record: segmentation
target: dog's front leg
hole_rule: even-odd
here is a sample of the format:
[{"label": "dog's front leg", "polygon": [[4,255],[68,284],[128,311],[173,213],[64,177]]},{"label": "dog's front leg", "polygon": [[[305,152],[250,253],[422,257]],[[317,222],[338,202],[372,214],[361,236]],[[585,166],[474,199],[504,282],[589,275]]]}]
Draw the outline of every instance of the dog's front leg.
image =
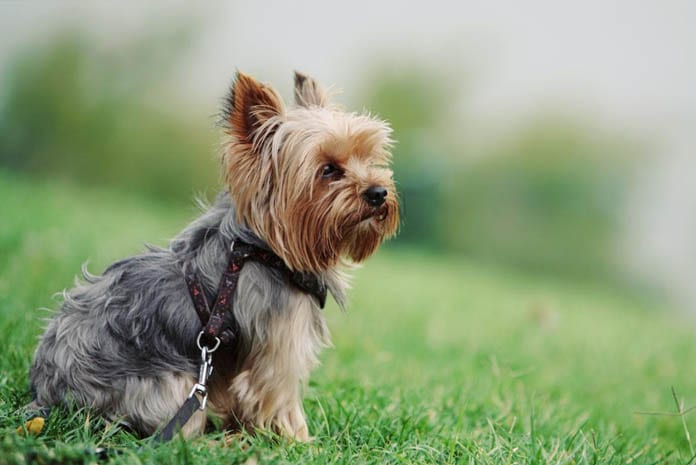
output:
[{"label": "dog's front leg", "polygon": [[328,344],[328,334],[322,315],[312,304],[308,297],[301,295],[294,299],[290,307],[269,318],[265,334],[258,338],[245,362],[243,371],[233,379],[230,390],[236,399],[236,417],[243,425],[255,428],[271,429],[280,434],[305,442],[310,439],[302,405],[302,388],[308,377],[311,370],[317,363],[317,355],[321,347]]}]

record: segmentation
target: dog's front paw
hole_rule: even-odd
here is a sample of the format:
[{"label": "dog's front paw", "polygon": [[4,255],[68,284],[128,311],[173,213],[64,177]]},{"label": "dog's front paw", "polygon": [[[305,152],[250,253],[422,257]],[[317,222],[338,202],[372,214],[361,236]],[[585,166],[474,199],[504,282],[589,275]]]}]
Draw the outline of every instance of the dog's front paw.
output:
[{"label": "dog's front paw", "polygon": [[277,433],[285,437],[301,442],[310,442],[314,439],[309,434],[306,422],[299,400],[293,408],[281,411],[276,416],[272,421],[274,429]]},{"label": "dog's front paw", "polygon": [[310,436],[306,425],[305,425],[301,427],[299,431],[296,431],[294,435],[294,439],[300,442],[305,442],[305,443],[314,441],[314,437]]},{"label": "dog's front paw", "polygon": [[302,442],[307,442],[311,440],[299,397],[296,390],[289,393],[281,391],[278,384],[257,383],[250,371],[244,371],[237,376],[228,390],[236,399],[237,408],[235,413],[241,424],[260,429],[269,429],[282,436]]}]

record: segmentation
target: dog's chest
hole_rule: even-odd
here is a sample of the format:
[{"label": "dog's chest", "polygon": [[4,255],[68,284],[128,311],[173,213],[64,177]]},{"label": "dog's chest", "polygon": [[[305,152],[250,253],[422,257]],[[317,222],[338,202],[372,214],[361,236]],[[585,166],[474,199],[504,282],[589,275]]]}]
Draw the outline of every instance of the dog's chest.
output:
[{"label": "dog's chest", "polygon": [[210,399],[212,410],[225,421],[243,416],[239,409],[268,408],[269,403],[274,404],[284,397],[296,394],[291,392],[307,380],[311,371],[317,364],[320,350],[330,344],[328,331],[322,311],[312,296],[292,288],[276,289],[277,295],[270,298],[279,306],[271,307],[262,304],[270,302],[269,297],[258,294],[260,289],[257,285],[256,290],[246,289],[248,301],[244,302],[236,298],[241,340],[234,350],[222,350],[214,360],[214,373],[210,380]]}]

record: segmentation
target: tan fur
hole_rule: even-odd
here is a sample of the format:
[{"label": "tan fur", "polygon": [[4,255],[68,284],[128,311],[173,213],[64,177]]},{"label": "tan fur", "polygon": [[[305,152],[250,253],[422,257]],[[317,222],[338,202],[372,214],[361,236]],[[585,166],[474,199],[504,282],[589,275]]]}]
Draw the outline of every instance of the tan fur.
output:
[{"label": "tan fur", "polygon": [[271,117],[282,111],[282,100],[272,88],[259,83],[251,77],[243,73],[237,72],[234,92],[231,96],[230,109],[228,116],[231,127],[238,141],[243,144],[253,144],[253,133]]},{"label": "tan fur", "polygon": [[294,90],[295,100],[298,106],[309,107],[315,106],[322,107],[329,105],[328,97],[329,98],[328,94],[318,83],[308,76],[302,73],[295,71],[295,88]]},{"label": "tan fur", "polygon": [[268,327],[269,331],[263,343],[254,343],[239,372],[219,374],[211,380],[210,403],[212,412],[221,418],[228,427],[239,427],[253,430],[257,428],[266,429],[303,441],[309,440],[302,404],[301,391],[309,376],[310,372],[317,364],[319,350],[330,344],[327,329],[321,312],[304,293],[297,291],[287,309],[275,317]]},{"label": "tan fur", "polygon": [[[347,287],[346,277],[341,270],[352,261],[359,262],[371,255],[382,241],[395,233],[399,221],[398,200],[390,168],[391,130],[387,124],[366,114],[349,113],[331,105],[323,88],[312,79],[297,72],[295,78],[295,97],[297,106],[288,109],[273,89],[242,73],[238,73],[225,113],[227,138],[223,152],[224,177],[237,208],[238,219],[266,241],[291,269],[321,274],[342,288]],[[210,380],[209,413],[220,418],[228,429],[268,429],[302,441],[310,439],[302,405],[302,390],[322,348],[330,344],[327,328],[321,311],[306,293],[296,290],[287,307],[274,312],[265,329],[264,337],[253,339],[249,353],[239,365],[229,366],[219,353],[214,360],[216,373]],[[380,207],[370,206],[363,195],[373,185],[387,188],[386,201]],[[336,166],[340,172],[327,178],[322,173],[327,163]]]},{"label": "tan fur", "polygon": [[[287,110],[273,90],[245,75],[241,75],[233,89],[228,116],[228,138],[223,155],[226,182],[236,202],[240,219],[266,240],[276,253],[294,270],[321,272],[338,265],[344,257],[359,262],[371,255],[383,240],[393,235],[398,227],[398,201],[391,171],[387,167],[390,161],[391,130],[386,123],[364,114],[348,113],[327,105],[325,95],[318,85],[305,76],[296,92],[300,106]],[[382,222],[375,219],[371,208],[363,200],[362,193],[372,185],[384,186],[388,191],[386,202],[382,208],[385,218]],[[322,166],[332,162],[344,172],[340,178],[324,179],[321,175]],[[256,123],[246,124],[251,119]]]}]

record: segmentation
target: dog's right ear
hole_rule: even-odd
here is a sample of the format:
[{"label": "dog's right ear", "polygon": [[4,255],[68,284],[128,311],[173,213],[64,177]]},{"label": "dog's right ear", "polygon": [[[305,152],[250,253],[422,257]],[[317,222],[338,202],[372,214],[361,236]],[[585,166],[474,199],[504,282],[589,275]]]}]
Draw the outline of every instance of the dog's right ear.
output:
[{"label": "dog's right ear", "polygon": [[310,77],[295,70],[294,75],[294,91],[295,101],[298,106],[307,107],[313,106],[324,107],[328,105],[328,94],[317,81]]},{"label": "dog's right ear", "polygon": [[259,82],[252,77],[241,72],[237,72],[230,92],[225,101],[225,107],[223,111],[224,125],[228,134],[233,135],[239,142],[257,147],[261,145],[266,138],[273,134],[280,122],[279,118],[274,118],[284,114],[284,106],[281,98],[272,88]]}]

